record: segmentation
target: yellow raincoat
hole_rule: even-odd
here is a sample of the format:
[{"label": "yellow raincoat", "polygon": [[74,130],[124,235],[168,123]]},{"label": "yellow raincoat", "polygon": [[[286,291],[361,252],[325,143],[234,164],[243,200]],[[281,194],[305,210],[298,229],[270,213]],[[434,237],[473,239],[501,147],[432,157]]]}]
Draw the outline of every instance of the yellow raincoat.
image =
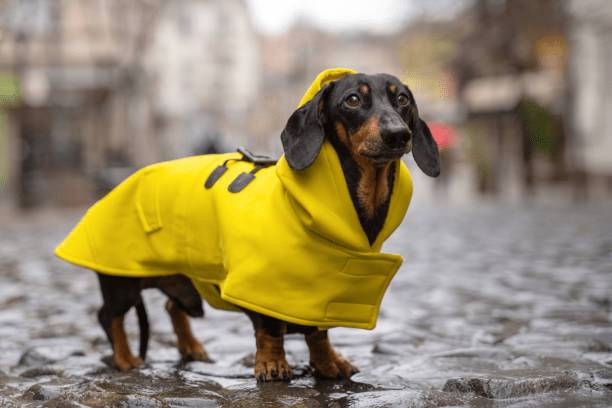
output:
[{"label": "yellow raincoat", "polygon": [[[292,171],[283,155],[276,165],[258,170],[254,180],[238,193],[228,192],[228,186],[240,173],[252,171],[254,164],[239,160],[227,162],[228,169],[209,190],[203,185],[215,168],[228,159],[241,159],[240,153],[198,156],[151,165],[135,173],[89,209],[80,222],[54,252],[68,262],[106,274],[133,277],[151,277],[180,273],[188,276],[205,300],[216,309],[237,310],[238,306],[293,323],[326,327],[340,326],[371,329],[375,326],[381,301],[387,286],[402,262],[401,256],[379,252],[383,243],[402,221],[412,195],[412,180],[406,166],[399,160],[387,217],[383,228],[373,245],[369,244],[353,205],[339,160],[332,146],[325,141],[318,157],[310,167],[301,171]],[[327,79],[335,80],[340,71],[336,70],[327,76],[319,76],[309,91],[311,98]]]}]

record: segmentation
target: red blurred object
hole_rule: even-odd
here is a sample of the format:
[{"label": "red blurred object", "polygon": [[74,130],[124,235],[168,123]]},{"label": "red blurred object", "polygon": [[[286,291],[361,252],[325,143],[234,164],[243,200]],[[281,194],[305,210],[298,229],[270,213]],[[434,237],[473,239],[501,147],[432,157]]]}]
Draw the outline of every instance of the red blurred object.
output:
[{"label": "red blurred object", "polygon": [[450,148],[455,146],[456,140],[456,131],[451,127],[445,124],[436,122],[432,122],[427,124],[440,150]]}]

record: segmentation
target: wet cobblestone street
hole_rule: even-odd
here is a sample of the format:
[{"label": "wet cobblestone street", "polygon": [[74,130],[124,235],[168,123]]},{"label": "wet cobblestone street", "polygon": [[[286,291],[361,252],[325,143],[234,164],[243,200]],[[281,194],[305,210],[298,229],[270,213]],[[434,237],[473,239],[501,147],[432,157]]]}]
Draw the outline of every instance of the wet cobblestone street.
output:
[{"label": "wet cobblestone street", "polygon": [[[164,297],[154,291],[144,292],[152,330],[146,367],[129,373],[119,373],[109,366],[110,347],[94,315],[101,302],[95,274],[66,264],[54,258],[52,250],[81,216],[80,212],[48,213],[15,219],[0,218],[0,407],[110,407],[431,407],[454,406],[497,407],[612,407],[612,205],[517,206],[483,205],[432,208],[422,203],[412,206],[404,223],[388,242],[385,251],[403,254],[405,261],[386,294],[376,330],[332,329],[332,343],[362,370],[348,383],[315,380],[307,368],[307,350],[301,336],[287,337],[288,360],[295,368],[296,378],[289,384],[256,384],[252,374],[254,339],[249,319],[242,315],[206,309],[206,319],[193,321],[194,330],[216,362],[180,364],[170,321],[163,308]],[[127,323],[134,350],[138,337],[135,317],[131,311]]]}]

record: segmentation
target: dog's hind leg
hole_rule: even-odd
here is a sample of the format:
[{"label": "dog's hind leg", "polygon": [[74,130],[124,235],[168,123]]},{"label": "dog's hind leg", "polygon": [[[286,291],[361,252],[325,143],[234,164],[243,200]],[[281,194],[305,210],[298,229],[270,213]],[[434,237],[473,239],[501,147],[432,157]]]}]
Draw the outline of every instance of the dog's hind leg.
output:
[{"label": "dog's hind leg", "polygon": [[204,315],[203,304],[201,297],[191,282],[187,277],[180,275],[176,275],[160,278],[157,282],[157,287],[170,298],[166,303],[166,309],[171,319],[173,327],[177,337],[177,347],[184,360],[189,361],[194,360],[212,362],[202,344],[197,340],[193,334],[189,320],[189,316],[194,317],[201,317]]},{"label": "dog's hind leg", "polygon": [[359,370],[335,351],[329,340],[327,330],[318,330],[305,335],[310,354],[310,364],[314,369],[317,376],[330,379],[343,378],[348,379]]},{"label": "dog's hind leg", "polygon": [[112,318],[109,308],[105,305],[99,309],[97,316],[98,316],[98,320],[104,331],[107,337],[108,341],[112,344],[111,326]]},{"label": "dog's hind leg", "polygon": [[202,344],[194,336],[191,328],[188,315],[172,300],[168,299],[166,303],[166,309],[170,315],[173,327],[177,337],[177,347],[184,360],[189,361],[204,361],[209,362],[213,361],[209,357]]},{"label": "dog's hind leg", "polygon": [[143,360],[133,355],[129,347],[126,334],[124,328],[124,316],[130,308],[142,302],[140,295],[140,279],[136,278],[115,277],[101,274],[98,273],[104,304],[98,313],[99,320],[113,348],[113,362],[119,370],[124,371],[139,367],[143,365]]},{"label": "dog's hind leg", "polygon": [[114,353],[113,354],[113,361],[118,369],[121,371],[127,371],[133,368],[140,368],[144,363],[142,359],[133,355],[129,347],[126,334],[124,328],[124,314],[113,319],[111,323],[111,333]]}]

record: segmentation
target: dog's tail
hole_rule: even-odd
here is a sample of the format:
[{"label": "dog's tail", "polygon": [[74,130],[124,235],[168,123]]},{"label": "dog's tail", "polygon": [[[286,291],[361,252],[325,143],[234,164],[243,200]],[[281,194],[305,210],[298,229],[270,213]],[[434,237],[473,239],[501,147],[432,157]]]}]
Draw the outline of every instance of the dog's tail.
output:
[{"label": "dog's tail", "polygon": [[148,316],[143,302],[141,298],[141,301],[135,305],[136,309],[138,320],[140,334],[139,355],[141,359],[145,360],[148,347],[149,335],[149,325]]}]

